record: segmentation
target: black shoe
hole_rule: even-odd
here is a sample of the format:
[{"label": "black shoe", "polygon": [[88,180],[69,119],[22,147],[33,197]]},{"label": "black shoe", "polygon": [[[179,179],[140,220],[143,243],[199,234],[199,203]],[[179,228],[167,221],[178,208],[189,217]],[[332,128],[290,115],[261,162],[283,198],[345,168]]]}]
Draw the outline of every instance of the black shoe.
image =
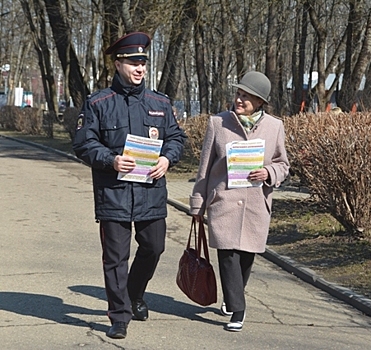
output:
[{"label": "black shoe", "polygon": [[144,321],[148,319],[148,307],[146,303],[141,299],[139,299],[135,301],[132,301],[132,310],[134,318],[134,319]]},{"label": "black shoe", "polygon": [[106,334],[108,337],[116,339],[122,339],[126,337],[127,333],[127,324],[123,322],[114,322]]}]

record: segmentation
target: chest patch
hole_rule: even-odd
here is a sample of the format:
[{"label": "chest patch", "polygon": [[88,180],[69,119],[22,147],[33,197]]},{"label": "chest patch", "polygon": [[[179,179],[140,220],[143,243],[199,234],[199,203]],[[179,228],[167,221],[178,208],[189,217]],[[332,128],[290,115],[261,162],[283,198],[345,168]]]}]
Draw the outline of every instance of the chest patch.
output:
[{"label": "chest patch", "polygon": [[163,111],[151,111],[151,110],[148,112],[149,116],[156,117],[165,117],[165,112]]},{"label": "chest patch", "polygon": [[76,126],[76,130],[77,130],[81,129],[84,125],[85,123],[85,119],[84,114],[80,114],[77,120]]}]

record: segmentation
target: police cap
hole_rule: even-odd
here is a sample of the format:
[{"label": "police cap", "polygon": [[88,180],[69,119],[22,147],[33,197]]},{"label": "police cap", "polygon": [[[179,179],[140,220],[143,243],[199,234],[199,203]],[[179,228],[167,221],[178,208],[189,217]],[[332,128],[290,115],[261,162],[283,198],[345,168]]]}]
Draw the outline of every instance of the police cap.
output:
[{"label": "police cap", "polygon": [[147,47],[150,45],[151,41],[150,37],[146,34],[141,32],[133,32],[128,34],[121,37],[108,48],[105,52],[105,54],[111,54],[114,59],[123,58],[127,58],[133,60],[148,60],[148,55],[146,52]]}]

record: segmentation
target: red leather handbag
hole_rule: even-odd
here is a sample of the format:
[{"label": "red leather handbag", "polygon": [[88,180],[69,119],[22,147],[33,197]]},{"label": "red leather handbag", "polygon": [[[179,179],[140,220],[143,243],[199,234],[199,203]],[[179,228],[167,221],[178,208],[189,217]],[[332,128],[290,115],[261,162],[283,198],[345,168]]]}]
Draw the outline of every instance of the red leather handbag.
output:
[{"label": "red leather handbag", "polygon": [[[180,259],[176,280],[177,285],[185,294],[190,299],[199,305],[206,306],[217,302],[217,288],[215,274],[212,266],[210,262],[206,236],[203,222],[199,221],[199,229],[197,234],[196,225],[196,221],[193,217],[189,236],[188,243],[184,252]],[[195,239],[195,247],[191,248],[190,246],[192,235]],[[200,256],[202,248],[204,253],[204,258]]]}]

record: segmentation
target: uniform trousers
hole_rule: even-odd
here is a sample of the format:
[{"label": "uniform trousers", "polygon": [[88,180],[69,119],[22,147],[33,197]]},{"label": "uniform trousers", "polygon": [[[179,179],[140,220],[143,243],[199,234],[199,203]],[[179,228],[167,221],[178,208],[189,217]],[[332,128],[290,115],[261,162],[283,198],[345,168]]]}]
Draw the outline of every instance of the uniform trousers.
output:
[{"label": "uniform trousers", "polygon": [[100,221],[100,233],[102,248],[102,255],[105,285],[105,288],[108,301],[108,316],[112,323],[117,322],[122,322],[129,323],[132,317],[131,301],[142,299],[146,288],[149,281],[153,276],[161,255],[165,248],[166,223],[164,219],[134,222],[135,234],[135,239],[139,245],[129,271],[129,263],[132,227],[132,222],[122,222]]},{"label": "uniform trousers", "polygon": [[254,260],[255,254],[250,252],[235,250],[222,250],[218,249],[217,251],[219,270],[224,300],[227,311],[232,312],[242,311],[246,309],[246,305],[244,291],[249,278]]}]

